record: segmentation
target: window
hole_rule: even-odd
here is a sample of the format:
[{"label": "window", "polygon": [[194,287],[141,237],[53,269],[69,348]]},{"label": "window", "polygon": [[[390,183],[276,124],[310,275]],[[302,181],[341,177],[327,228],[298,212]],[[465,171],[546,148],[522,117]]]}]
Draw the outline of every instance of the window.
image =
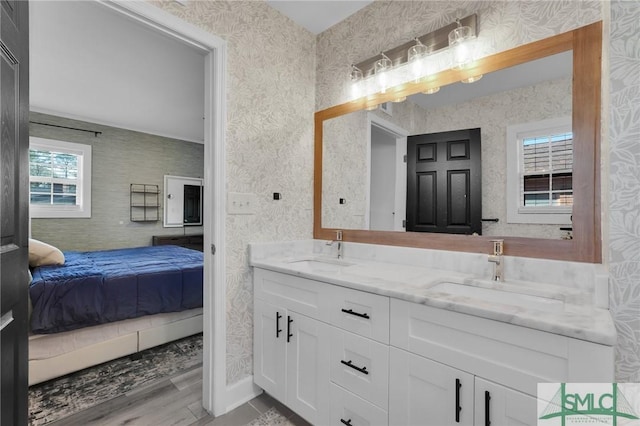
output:
[{"label": "window", "polygon": [[569,224],[573,202],[573,184],[572,180],[573,158],[573,136],[570,117],[509,126],[507,132],[507,222],[512,223]]},{"label": "window", "polygon": [[30,215],[34,218],[82,218],[91,217],[91,146],[41,138],[31,137],[29,155],[30,181]]}]

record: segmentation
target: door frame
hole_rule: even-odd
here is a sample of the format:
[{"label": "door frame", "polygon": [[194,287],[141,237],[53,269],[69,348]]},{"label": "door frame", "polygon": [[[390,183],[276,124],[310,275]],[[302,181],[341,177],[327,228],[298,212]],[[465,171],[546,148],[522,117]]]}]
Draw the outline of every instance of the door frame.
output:
[{"label": "door frame", "polygon": [[228,410],[226,375],[226,328],[225,223],[226,200],[224,194],[226,183],[225,161],[227,44],[224,40],[185,21],[149,3],[124,0],[94,0],[150,28],[186,43],[206,53],[205,59],[204,136],[204,186],[207,195],[203,201],[204,253],[212,253],[212,244],[216,247],[215,256],[204,256],[203,299],[203,407],[215,416],[223,414]]},{"label": "door frame", "polygon": [[402,223],[406,216],[406,162],[403,160],[407,152],[407,141],[408,131],[393,123],[380,117],[373,113],[369,112],[367,118],[366,174],[365,191],[365,229],[369,231],[370,227],[371,171],[372,131],[372,126],[379,128],[395,136],[396,144],[396,171],[395,194],[395,212],[398,212],[394,217],[394,231],[405,231]]}]

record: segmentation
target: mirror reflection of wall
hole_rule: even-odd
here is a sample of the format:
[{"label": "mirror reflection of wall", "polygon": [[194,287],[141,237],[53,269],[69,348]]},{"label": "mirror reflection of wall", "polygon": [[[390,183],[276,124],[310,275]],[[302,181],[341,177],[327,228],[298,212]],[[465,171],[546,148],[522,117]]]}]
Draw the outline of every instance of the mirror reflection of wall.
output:
[{"label": "mirror reflection of wall", "polygon": [[[559,117],[571,117],[572,106],[571,51],[512,68],[509,80],[498,72],[487,75],[480,81],[472,84],[459,83],[444,87],[438,94],[409,98],[406,102],[394,104],[393,116],[376,111],[359,111],[325,121],[323,125],[323,202],[322,227],[348,229],[370,229],[367,219],[368,201],[376,198],[367,191],[367,151],[369,128],[367,113],[382,118],[407,131],[411,135],[478,127],[482,129],[482,218],[499,218],[499,222],[483,222],[481,234],[558,239],[562,237],[561,224],[507,223],[507,144],[516,142],[507,140],[507,126],[527,123]],[[348,204],[337,204],[340,198],[346,199]],[[487,81],[491,87],[485,88]]]},{"label": "mirror reflection of wall", "polygon": [[172,227],[197,226],[202,225],[202,188],[203,180],[199,178],[173,176],[165,175],[164,180],[165,208],[164,209],[164,227]]}]

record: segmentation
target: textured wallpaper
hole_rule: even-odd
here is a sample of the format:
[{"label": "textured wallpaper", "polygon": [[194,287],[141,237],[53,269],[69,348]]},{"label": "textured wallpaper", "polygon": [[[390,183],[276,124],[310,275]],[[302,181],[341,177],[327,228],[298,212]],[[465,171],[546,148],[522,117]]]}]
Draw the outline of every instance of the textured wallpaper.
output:
[{"label": "textured wallpaper", "polygon": [[[130,198],[129,191],[131,183],[157,184],[163,193],[164,175],[202,177],[204,168],[203,145],[132,131],[31,112],[31,120],[36,121],[104,132],[97,137],[90,133],[31,124],[29,135],[39,137],[92,145],[92,218],[31,219],[32,236],[65,250],[97,250],[151,245],[152,235],[165,235],[202,233],[202,227],[163,228],[163,209],[159,210],[160,222],[130,222]],[[165,206],[161,195],[161,205]]]},{"label": "textured wallpaper", "polygon": [[640,4],[636,2],[613,0],[611,4],[611,27],[609,53],[610,75],[610,128],[608,137],[610,162],[609,189],[609,229],[610,307],[615,320],[618,336],[618,347],[616,363],[616,377],[619,382],[640,382]]},{"label": "textured wallpaper", "polygon": [[[571,116],[571,79],[560,79],[541,83],[474,99],[460,104],[426,110],[411,102],[393,103],[391,116],[379,110],[374,112],[377,116],[402,128],[412,135],[480,127],[482,144],[482,218],[500,218],[498,223],[483,222],[483,235],[515,236],[558,239],[563,235],[558,225],[507,224],[506,219],[506,132],[509,125],[533,122],[546,119]],[[323,164],[323,224],[327,227],[361,229],[364,225],[366,174],[367,119],[365,110],[332,119],[325,122],[323,138],[324,159]],[[347,204],[338,204],[339,198],[347,198]]]},{"label": "textured wallpaper", "polygon": [[[315,37],[262,1],[190,1],[186,7],[172,1],[161,1],[154,4],[183,19],[226,40],[228,44],[227,115],[226,152],[228,191],[255,193],[259,199],[255,215],[226,215],[227,299],[227,383],[232,384],[252,373],[253,293],[252,277],[248,263],[248,242],[255,242],[312,238],[313,126],[315,71]],[[272,192],[281,192],[282,200],[274,201]]]}]

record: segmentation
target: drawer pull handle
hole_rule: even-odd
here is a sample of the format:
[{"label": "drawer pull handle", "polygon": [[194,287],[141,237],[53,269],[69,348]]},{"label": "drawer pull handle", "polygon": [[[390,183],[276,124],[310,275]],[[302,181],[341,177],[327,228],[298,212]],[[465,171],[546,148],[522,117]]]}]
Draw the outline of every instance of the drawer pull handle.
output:
[{"label": "drawer pull handle", "polygon": [[354,365],[353,365],[351,360],[347,361],[341,360],[341,363],[364,374],[368,375],[369,373],[369,371],[367,371],[366,367],[361,367],[361,368]]},{"label": "drawer pull handle", "polygon": [[341,418],[340,420],[343,424],[348,426],[352,426],[351,419],[349,419],[345,421],[345,420]]},{"label": "drawer pull handle", "polygon": [[282,332],[282,329],[280,329],[279,322],[280,318],[282,318],[282,315],[277,312],[276,313],[276,338],[280,338],[279,337],[280,332]]},{"label": "drawer pull handle", "polygon": [[489,391],[485,391],[485,426],[489,426],[491,425],[490,416],[490,399],[491,401],[490,393]]},{"label": "drawer pull handle", "polygon": [[287,316],[287,343],[291,342],[290,341],[290,339],[293,335],[290,331],[290,327],[293,320],[290,316]]},{"label": "drawer pull handle", "polygon": [[351,309],[345,310],[347,309],[341,309],[342,312],[359,317],[367,319],[370,319],[370,316],[366,313],[361,313],[355,312]]},{"label": "drawer pull handle", "polygon": [[455,415],[455,420],[458,424],[460,421],[460,412],[462,408],[460,405],[460,393],[461,383],[459,379],[456,379],[455,383],[456,389],[456,394],[455,398],[456,398],[455,404],[456,408]]}]

